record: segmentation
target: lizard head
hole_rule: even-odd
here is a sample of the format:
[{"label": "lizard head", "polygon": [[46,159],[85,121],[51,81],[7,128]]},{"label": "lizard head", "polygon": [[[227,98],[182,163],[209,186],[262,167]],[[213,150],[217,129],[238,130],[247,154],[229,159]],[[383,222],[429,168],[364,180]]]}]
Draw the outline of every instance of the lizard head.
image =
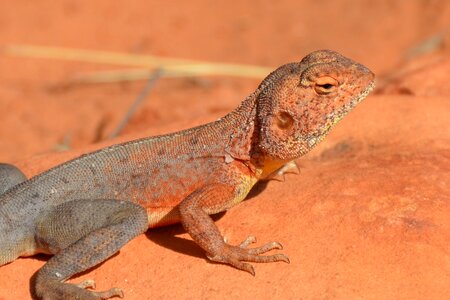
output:
[{"label": "lizard head", "polygon": [[367,68],[335,52],[328,50],[320,50],[307,55],[300,63],[293,63],[282,66],[269,75],[260,85],[260,92],[257,97],[257,121],[260,125],[259,129],[258,150],[265,157],[275,160],[292,160],[305,154],[321,141],[333,126],[361,101],[374,88],[374,74]]}]

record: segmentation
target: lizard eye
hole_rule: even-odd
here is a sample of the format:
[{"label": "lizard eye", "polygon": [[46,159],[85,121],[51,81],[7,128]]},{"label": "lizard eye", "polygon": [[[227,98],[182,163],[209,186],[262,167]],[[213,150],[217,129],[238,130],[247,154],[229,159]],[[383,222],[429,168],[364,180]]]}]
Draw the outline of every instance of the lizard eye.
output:
[{"label": "lizard eye", "polygon": [[335,91],[339,84],[337,80],[329,76],[324,76],[317,78],[314,85],[314,89],[316,93],[320,95],[324,95],[329,94]]}]

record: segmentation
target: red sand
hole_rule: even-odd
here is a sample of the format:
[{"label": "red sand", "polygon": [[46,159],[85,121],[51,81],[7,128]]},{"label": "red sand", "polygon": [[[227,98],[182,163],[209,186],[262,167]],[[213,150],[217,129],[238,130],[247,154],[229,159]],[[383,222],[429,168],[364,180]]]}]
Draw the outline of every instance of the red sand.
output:
[{"label": "red sand", "polygon": [[[46,0],[38,3],[9,2],[0,12],[0,44],[17,43],[118,51],[214,61],[275,66],[299,59],[312,50],[323,48],[334,49],[370,67],[379,75],[379,89],[346,118],[314,152],[299,160],[301,175],[287,175],[285,182],[270,181],[263,191],[225,214],[216,222],[230,242],[237,243],[250,234],[257,236],[260,243],[275,240],[282,242],[292,264],[256,264],[256,278],[224,265],[209,263],[202,252],[179,226],[152,230],[129,243],[118,254],[95,269],[72,280],[95,279],[99,290],[117,286],[124,290],[126,299],[412,299],[444,299],[450,296],[450,94],[448,76],[450,72],[449,40],[446,36],[431,54],[406,61],[408,51],[428,38],[448,31],[450,24],[450,4],[443,1],[329,1],[282,1],[276,6],[269,1],[256,1],[230,5],[225,1],[171,1],[170,5],[150,4],[146,1],[98,1],[88,4],[65,0],[57,2]],[[73,74],[118,68],[113,66],[0,56],[0,161],[18,164],[29,176],[78,154],[111,142],[96,143],[110,133],[145,83],[108,84],[55,89]],[[118,141],[171,131],[211,121],[231,110],[257,86],[259,80],[211,77],[197,79],[162,79]],[[29,279],[47,259],[40,256],[18,260],[0,268],[0,299],[30,299]],[[56,154],[59,145],[68,141],[73,150]]]}]

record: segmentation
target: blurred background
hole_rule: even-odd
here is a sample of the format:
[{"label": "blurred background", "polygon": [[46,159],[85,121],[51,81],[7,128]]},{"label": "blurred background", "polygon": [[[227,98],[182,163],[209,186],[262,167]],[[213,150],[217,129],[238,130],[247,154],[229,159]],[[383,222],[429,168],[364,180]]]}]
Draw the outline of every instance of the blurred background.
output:
[{"label": "blurred background", "polygon": [[[134,132],[150,128],[172,129],[209,121],[228,112],[250,93],[267,73],[282,64],[298,60],[311,51],[324,48],[332,49],[368,66],[378,75],[379,88],[396,77],[406,64],[423,56],[448,55],[450,15],[450,2],[437,0],[391,1],[350,0],[334,1],[297,0],[267,1],[99,1],[2,1],[0,19],[0,161],[15,161],[41,153],[78,147],[105,139],[115,130],[132,104],[144,88],[151,70],[174,64],[183,65],[185,69],[196,68],[189,62],[233,64],[235,75],[231,76],[216,66],[209,71],[185,75],[181,72],[159,78],[151,90],[151,94],[126,124],[124,132]],[[149,62],[148,54],[169,60]],[[261,67],[254,72],[246,73],[246,65]]]}]

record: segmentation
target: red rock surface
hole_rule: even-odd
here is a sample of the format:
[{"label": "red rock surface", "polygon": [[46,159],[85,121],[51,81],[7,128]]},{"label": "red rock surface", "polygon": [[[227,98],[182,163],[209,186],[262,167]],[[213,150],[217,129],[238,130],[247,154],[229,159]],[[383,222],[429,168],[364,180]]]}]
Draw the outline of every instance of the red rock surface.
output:
[{"label": "red rock surface", "polygon": [[[65,0],[57,2],[46,0],[38,3],[11,2],[0,13],[0,44],[18,43],[60,46],[150,54],[203,60],[275,66],[298,59],[313,49],[332,48],[367,65],[379,75],[379,89],[344,119],[320,146],[299,162],[301,175],[287,175],[285,182],[272,181],[256,188],[250,199],[226,213],[216,222],[230,242],[238,243],[249,234],[257,236],[260,243],[273,240],[281,241],[292,263],[256,265],[256,278],[224,265],[209,263],[202,252],[178,226],[152,230],[129,243],[116,256],[72,281],[95,278],[99,290],[117,286],[124,288],[126,299],[405,299],[450,299],[450,95],[447,77],[450,72],[448,33],[450,5],[442,1],[328,1],[280,1],[276,6],[267,0],[230,5],[226,2],[191,1],[150,4],[144,1],[100,1],[89,3]],[[113,66],[11,57],[0,54],[0,160],[18,164],[29,176],[88,150],[114,141],[100,141],[112,130],[143,86],[144,82],[73,87],[55,90],[72,74],[118,68]],[[234,108],[259,82],[253,79],[210,77],[197,79],[162,79],[119,140],[177,130],[213,120]],[[0,268],[0,299],[30,299],[29,279],[48,258],[40,256],[21,259]],[[423,41],[444,33],[431,53],[423,56],[407,56]],[[58,145],[69,141],[72,151],[59,153]]]}]

